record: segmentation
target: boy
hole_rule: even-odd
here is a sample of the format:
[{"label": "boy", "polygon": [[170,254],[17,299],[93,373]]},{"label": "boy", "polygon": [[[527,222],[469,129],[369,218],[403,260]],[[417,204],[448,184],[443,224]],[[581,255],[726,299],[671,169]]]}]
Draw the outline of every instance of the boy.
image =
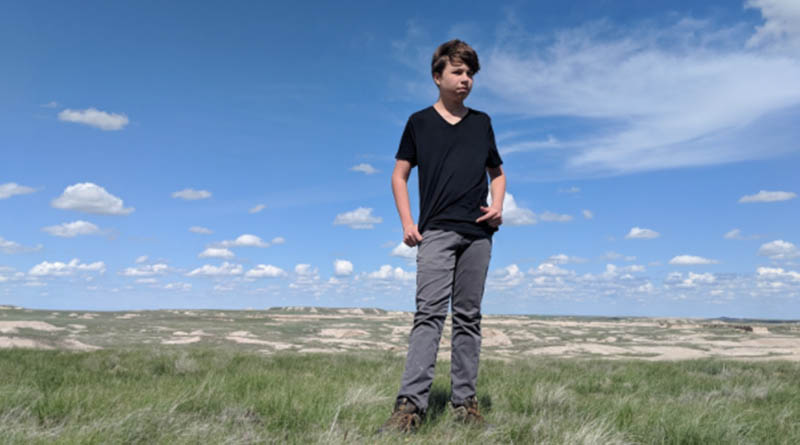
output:
[{"label": "boy", "polygon": [[[454,417],[466,423],[483,423],[475,394],[480,350],[480,308],[491,252],[492,236],[502,222],[502,208],[506,183],[489,116],[482,112],[465,107],[463,103],[471,91],[474,76],[480,68],[476,51],[458,39],[439,45],[432,58],[432,77],[440,92],[436,104],[411,115],[402,136],[392,177],[392,189],[403,228],[405,245],[418,246],[416,308],[405,369],[393,413],[380,430],[413,431],[419,426],[427,408],[439,342],[452,295],[451,401]],[[407,185],[410,169],[418,165],[420,205],[418,225],[414,224],[410,208]],[[492,206],[487,206],[487,171],[491,180]]]}]

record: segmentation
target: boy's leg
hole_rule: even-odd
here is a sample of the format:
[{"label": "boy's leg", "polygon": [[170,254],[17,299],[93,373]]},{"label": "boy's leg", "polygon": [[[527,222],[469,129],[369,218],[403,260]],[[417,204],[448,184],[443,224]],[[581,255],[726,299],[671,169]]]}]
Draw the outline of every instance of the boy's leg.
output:
[{"label": "boy's leg", "polygon": [[481,304],[491,253],[491,239],[474,239],[468,244],[456,261],[453,290],[452,307],[452,322],[451,381],[451,400],[454,405],[462,405],[467,398],[475,396],[481,341]]},{"label": "boy's leg", "polygon": [[452,292],[456,249],[460,236],[456,232],[437,230],[425,230],[422,241],[418,247],[417,262],[417,278],[416,311],[412,330],[409,337],[409,348],[404,372],[398,398],[406,397],[420,410],[424,412],[427,408],[430,389],[434,376],[434,370],[441,334],[448,309],[448,305]]}]

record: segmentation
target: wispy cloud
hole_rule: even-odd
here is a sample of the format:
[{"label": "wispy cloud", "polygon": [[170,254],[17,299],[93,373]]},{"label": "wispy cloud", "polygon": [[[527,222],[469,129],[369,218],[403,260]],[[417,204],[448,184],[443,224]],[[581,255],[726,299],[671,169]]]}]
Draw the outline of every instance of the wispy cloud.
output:
[{"label": "wispy cloud", "polygon": [[174,192],[170,195],[174,198],[178,198],[186,200],[197,200],[210,198],[212,195],[209,191],[205,190],[196,190],[191,188],[187,188],[182,190]]},{"label": "wispy cloud", "polygon": [[651,239],[658,238],[661,234],[651,229],[637,227],[633,227],[625,237],[627,239]]},{"label": "wispy cloud", "polygon": [[12,254],[33,252],[41,250],[43,246],[41,244],[34,247],[28,247],[16,242],[9,240],[0,237],[0,252],[8,254]]},{"label": "wispy cloud", "polygon": [[206,235],[209,235],[213,233],[213,231],[207,228],[200,226],[193,226],[189,228],[189,231],[194,233]]},{"label": "wispy cloud", "polygon": [[33,193],[36,191],[34,188],[20,185],[15,183],[6,183],[4,184],[0,184],[0,199],[6,199],[16,195],[21,195]]},{"label": "wispy cloud", "polygon": [[783,201],[793,199],[797,196],[795,192],[777,191],[769,191],[761,190],[756,194],[743,196],[739,199],[738,203],[770,202]]},{"label": "wispy cloud", "polygon": [[669,264],[674,265],[701,265],[716,264],[719,262],[716,260],[697,256],[689,255],[680,255],[672,258],[669,262]]},{"label": "wispy cloud", "polygon": [[[555,116],[581,119],[590,129],[585,135],[555,135],[547,141],[555,148],[567,149],[564,167],[572,172],[613,174],[765,158],[795,149],[797,112],[800,100],[800,53],[793,50],[800,34],[795,1],[758,0],[747,4],[761,11],[765,21],[754,33],[747,25],[718,25],[711,21],[683,18],[668,26],[653,26],[648,22],[624,27],[606,22],[595,22],[545,35],[528,33],[517,25],[504,27],[502,35],[488,55],[482,81],[499,102],[496,109],[534,118]],[[541,141],[521,142],[505,146],[505,153],[547,148]]]},{"label": "wispy cloud", "polygon": [[266,207],[267,206],[263,204],[259,204],[249,209],[249,213],[251,214],[255,214],[260,212],[264,210]]}]

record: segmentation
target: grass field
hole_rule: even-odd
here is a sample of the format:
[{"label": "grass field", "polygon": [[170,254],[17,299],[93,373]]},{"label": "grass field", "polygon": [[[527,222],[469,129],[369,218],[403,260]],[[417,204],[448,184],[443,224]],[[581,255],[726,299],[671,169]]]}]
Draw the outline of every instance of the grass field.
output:
[{"label": "grass field", "polygon": [[481,365],[478,395],[491,428],[468,428],[452,423],[447,407],[449,362],[439,363],[428,416],[422,430],[413,435],[376,435],[375,431],[389,415],[404,362],[397,354],[374,352],[330,354],[299,354],[288,352],[266,355],[253,352],[195,345],[183,345],[85,351],[0,349],[0,442],[32,444],[138,443],[145,444],[243,443],[437,443],[672,444],[800,444],[800,363],[787,361],[744,362],[713,359],[661,362],[587,359],[527,358],[514,361],[484,360]]}]

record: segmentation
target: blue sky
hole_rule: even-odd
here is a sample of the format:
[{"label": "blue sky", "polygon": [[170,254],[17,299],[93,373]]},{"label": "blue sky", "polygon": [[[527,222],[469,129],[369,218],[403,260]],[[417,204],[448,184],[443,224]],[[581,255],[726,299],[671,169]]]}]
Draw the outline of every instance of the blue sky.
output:
[{"label": "blue sky", "polygon": [[[496,237],[483,306],[486,313],[799,318],[800,314],[800,175],[800,8],[795,0],[695,1],[510,2],[502,5],[474,2],[317,2],[283,4],[263,2],[28,2],[6,5],[0,19],[0,226],[0,303],[51,309],[254,308],[291,305],[356,306],[413,310],[415,252],[400,245],[402,235],[388,180],[403,126],[410,114],[435,102],[437,93],[429,73],[430,55],[440,42],[459,37],[477,48],[482,65],[467,105],[491,114],[508,181],[504,225]],[[416,214],[416,173],[409,185]]]}]

